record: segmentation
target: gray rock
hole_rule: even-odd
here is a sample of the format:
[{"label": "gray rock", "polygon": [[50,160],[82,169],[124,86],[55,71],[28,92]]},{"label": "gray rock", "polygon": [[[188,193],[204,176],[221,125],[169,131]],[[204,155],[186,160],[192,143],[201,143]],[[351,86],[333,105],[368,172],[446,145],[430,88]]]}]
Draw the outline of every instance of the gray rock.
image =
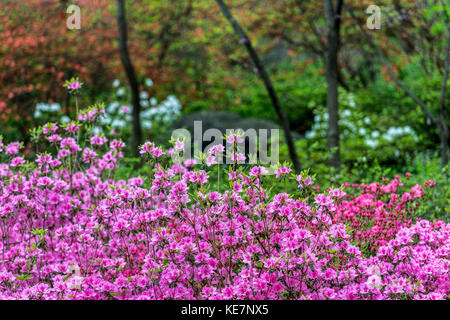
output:
[{"label": "gray rock", "polygon": [[[245,131],[249,129],[255,129],[259,135],[259,129],[268,129],[268,137],[270,140],[271,134],[271,129],[280,129],[279,136],[283,138],[283,132],[281,127],[276,123],[267,119],[251,118],[243,118],[234,112],[226,111],[200,111],[182,115],[182,116],[178,119],[173,122],[163,136],[162,135],[158,137],[162,144],[163,142],[169,140],[173,130],[182,128],[186,129],[190,132],[192,137],[194,136],[194,121],[202,121],[202,132],[204,133],[206,130],[215,128],[219,130],[225,135],[228,129],[241,129]],[[302,138],[298,133],[292,132],[294,139]]]},{"label": "gray rock", "polygon": [[261,129],[271,129],[280,128],[278,124],[269,120],[252,118],[242,118],[236,113],[225,111],[203,111],[199,112],[196,112],[184,115],[172,124],[171,129],[184,128],[188,130],[193,134],[194,130],[194,121],[202,121],[202,130],[205,131],[211,128],[215,128],[225,133],[227,129],[238,129],[247,130],[252,128],[256,130]]}]

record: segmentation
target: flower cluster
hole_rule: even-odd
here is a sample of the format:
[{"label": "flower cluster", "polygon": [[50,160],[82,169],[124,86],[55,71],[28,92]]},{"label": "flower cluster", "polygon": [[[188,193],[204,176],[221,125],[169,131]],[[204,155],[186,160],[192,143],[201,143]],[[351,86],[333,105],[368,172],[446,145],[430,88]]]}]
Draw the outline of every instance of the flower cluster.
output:
[{"label": "flower cluster", "polygon": [[77,94],[81,88],[83,84],[83,83],[80,82],[78,78],[73,78],[73,77],[69,80],[67,80],[63,86],[67,88],[71,94]]},{"label": "flower cluster", "polygon": [[[355,185],[352,196],[348,185],[341,189],[330,189],[323,193],[316,193],[311,178],[306,174],[292,177],[299,192],[270,195],[261,182],[269,172],[265,167],[255,166],[246,172],[235,163],[228,172],[228,180],[220,192],[210,191],[209,174],[191,160],[183,163],[168,163],[169,153],[147,141],[139,151],[151,163],[148,184],[140,177],[123,180],[114,179],[114,172],[122,155],[123,142],[93,132],[91,124],[101,113],[90,114],[82,123],[63,126],[49,123],[41,132],[49,150],[26,163],[19,142],[5,145],[0,171],[0,299],[446,299],[450,292],[449,261],[450,225],[438,220],[431,222],[422,219],[414,224],[410,217],[416,201],[423,196],[424,188],[417,186],[401,196],[395,193],[401,182],[396,178],[388,184]],[[287,183],[291,169],[282,165],[275,174]],[[208,155],[215,157],[225,150],[216,146]],[[240,137],[234,135],[227,138],[235,146]],[[181,141],[174,148],[182,151]]]},{"label": "flower cluster", "polygon": [[[432,181],[424,181],[424,187],[416,185],[406,192],[402,193],[400,191],[403,184],[397,175],[392,181],[386,181],[382,183],[363,184],[350,186],[348,183],[344,185],[344,190],[348,191],[345,199],[341,202],[336,203],[337,210],[333,220],[337,223],[345,223],[350,227],[352,239],[368,253],[376,253],[380,246],[384,245],[390,240],[395,237],[398,231],[403,227],[408,227],[412,225],[414,216],[414,212],[420,204],[425,195],[424,188],[430,188],[436,184]],[[356,196],[351,194],[356,192]]]}]

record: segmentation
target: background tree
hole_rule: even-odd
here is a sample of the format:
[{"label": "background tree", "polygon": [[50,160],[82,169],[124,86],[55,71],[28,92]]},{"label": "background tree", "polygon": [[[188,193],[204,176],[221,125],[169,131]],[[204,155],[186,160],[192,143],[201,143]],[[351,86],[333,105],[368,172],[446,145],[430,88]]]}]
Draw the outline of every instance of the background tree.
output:
[{"label": "background tree", "polygon": [[131,90],[131,100],[133,108],[132,115],[132,137],[131,144],[133,153],[137,158],[139,155],[139,146],[142,142],[142,130],[140,118],[141,107],[139,93],[139,85],[134,68],[130,59],[130,56],[128,51],[126,14],[125,9],[124,0],[117,0],[117,17],[119,32],[119,48],[121,60],[126,73]]},{"label": "background tree", "polygon": [[14,1],[6,0],[0,2],[0,84],[0,120],[4,128],[18,139],[28,140],[28,129],[31,125],[36,104],[40,102],[59,102],[65,114],[71,115],[70,96],[60,83],[73,76],[78,76],[87,85],[83,92],[90,97],[96,97],[105,91],[114,72],[109,63],[117,53],[112,41],[115,35],[110,26],[113,21],[110,16],[99,14],[108,10],[108,1],[77,1],[82,8],[81,30],[69,30],[66,26],[67,15],[66,13],[67,5],[59,1]]},{"label": "background tree", "polygon": [[[72,2],[81,7],[81,30],[69,30],[66,26],[68,1],[29,0],[17,1],[1,1],[0,58],[0,123],[8,140],[26,136],[31,123],[49,121],[33,118],[36,104],[42,102],[60,102],[62,113],[72,117],[74,104],[60,83],[72,76],[78,76],[85,84],[81,104],[86,105],[102,100],[108,104],[117,101],[118,91],[111,85],[116,78],[122,83],[128,83],[120,57],[117,35],[117,2],[80,0]],[[207,0],[189,1],[136,0],[127,4],[128,48],[141,92],[162,101],[172,93],[181,101],[183,113],[204,110],[230,110],[245,118],[262,118],[281,123],[247,49],[239,40],[231,24],[225,22],[216,2]],[[300,164],[325,174],[329,169],[327,85],[325,80],[328,35],[323,2],[293,0],[275,1],[229,0],[233,15],[251,39],[254,48],[271,81],[283,110],[287,115]],[[337,58],[340,152],[342,175],[354,169],[363,160],[397,170],[408,170],[412,159],[425,156],[434,158],[434,152],[441,149],[441,139],[436,127],[413,100],[397,88],[375,49],[366,39],[352,17],[346,13],[341,20],[339,51]],[[443,86],[447,29],[442,9],[445,2],[438,0],[413,2],[405,0],[385,0],[377,2],[382,10],[382,30],[369,32],[387,59],[394,74],[439,118],[449,98],[449,89]],[[366,8],[373,2],[368,0],[346,0],[362,24],[367,20]],[[281,159],[290,160],[287,145],[281,144]],[[384,137],[403,128],[410,130],[394,138]],[[143,130],[142,135],[155,137],[156,128]],[[129,89],[119,103],[132,99]],[[152,88],[144,85],[145,78],[153,79]],[[153,106],[141,104],[143,113]],[[128,136],[131,132],[127,126],[124,133]]]},{"label": "background tree", "polygon": [[326,66],[327,88],[328,123],[328,146],[331,157],[330,158],[330,165],[335,168],[339,169],[340,165],[339,132],[339,120],[338,81],[338,58],[340,38],[340,25],[343,0],[337,0],[335,6],[332,0],[324,0],[324,9],[327,26],[327,51]]},{"label": "background tree", "polygon": [[224,15],[233,27],[234,30],[241,40],[240,40],[245,46],[256,68],[256,71],[262,80],[271,99],[274,108],[281,122],[289,152],[291,160],[296,171],[300,171],[300,166],[296,152],[293,138],[290,129],[289,121],[287,116],[280,105],[278,97],[271,80],[252,45],[251,41],[245,32],[237,21],[232,15],[224,1],[220,0],[216,0]]},{"label": "background tree", "polygon": [[438,8],[442,7],[442,17],[444,17],[446,38],[444,49],[443,68],[443,78],[438,102],[436,104],[439,111],[438,116],[433,113],[432,109],[401,80],[398,75],[394,72],[388,59],[381,48],[377,44],[371,35],[366,31],[362,21],[357,18],[353,10],[350,6],[346,6],[354,20],[358,25],[363,35],[370,45],[375,49],[387,71],[390,78],[409,97],[416,103],[438,131],[440,140],[440,150],[442,165],[444,168],[448,163],[448,126],[446,116],[446,90],[449,74],[449,62],[450,40],[450,30],[448,22],[449,21],[448,16],[447,9],[444,3],[439,3],[435,6]]}]

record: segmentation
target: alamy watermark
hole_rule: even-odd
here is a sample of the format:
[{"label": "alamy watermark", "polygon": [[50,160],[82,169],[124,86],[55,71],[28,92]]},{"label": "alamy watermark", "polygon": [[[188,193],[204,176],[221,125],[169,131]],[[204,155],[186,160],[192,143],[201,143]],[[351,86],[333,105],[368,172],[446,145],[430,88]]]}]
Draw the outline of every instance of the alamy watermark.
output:
[{"label": "alamy watermark", "polygon": [[379,6],[375,5],[371,5],[366,9],[366,13],[370,15],[367,19],[366,24],[367,28],[371,30],[375,30],[373,29],[380,30],[381,28],[381,10]]},{"label": "alamy watermark", "polygon": [[67,7],[66,13],[70,16],[67,17],[66,24],[67,28],[71,30],[80,30],[81,28],[81,10],[79,6],[72,4]]},{"label": "alamy watermark", "polygon": [[[214,164],[224,164],[231,165],[235,164],[268,165],[272,167],[276,166],[279,162],[279,129],[249,129],[245,130],[239,129],[227,129],[225,133],[216,128],[210,128],[203,132],[203,125],[202,121],[194,121],[194,127],[193,138],[190,131],[186,129],[177,129],[172,132],[172,139],[175,141],[183,141],[183,151],[181,155],[175,151],[171,156],[173,161],[177,163],[185,161],[189,159],[194,159],[198,162],[208,162],[209,151],[217,146],[224,146],[223,156],[219,156],[214,159]],[[240,153],[241,157],[235,155]]]},{"label": "alamy watermark", "polygon": [[382,25],[392,27],[401,23],[405,20],[415,17],[421,14],[420,12],[426,10],[430,7],[426,0],[418,0],[411,3],[406,7],[396,8],[389,6],[383,6],[383,12],[380,6],[375,5],[371,5],[365,10],[366,14],[370,15],[366,21],[366,27],[371,30],[380,30]]}]

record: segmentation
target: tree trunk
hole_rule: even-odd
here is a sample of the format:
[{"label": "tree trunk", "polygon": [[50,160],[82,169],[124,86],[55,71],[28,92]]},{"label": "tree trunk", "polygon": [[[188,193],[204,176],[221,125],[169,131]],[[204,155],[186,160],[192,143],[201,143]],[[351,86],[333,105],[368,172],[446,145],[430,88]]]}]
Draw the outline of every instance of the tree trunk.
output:
[{"label": "tree trunk", "polygon": [[445,167],[448,163],[449,159],[448,158],[448,137],[449,139],[448,133],[448,129],[446,125],[445,126],[442,130],[441,128],[440,137],[440,150],[442,165],[442,167]]},{"label": "tree trunk", "polygon": [[338,84],[338,56],[340,36],[340,24],[342,7],[343,1],[339,0],[336,9],[333,8],[332,0],[324,0],[324,9],[327,28],[327,44],[326,67],[327,89],[328,125],[328,147],[331,157],[329,162],[330,166],[339,169],[340,167],[340,156],[339,133],[339,121]]},{"label": "tree trunk", "polygon": [[355,15],[352,8],[346,4],[346,9],[358,25],[361,32],[369,43],[377,52],[387,70],[390,77],[395,84],[404,91],[406,95],[416,102],[417,104],[436,127],[439,133],[440,145],[440,151],[442,166],[445,167],[448,163],[448,127],[446,121],[446,114],[445,95],[447,83],[449,76],[450,45],[450,29],[448,29],[447,51],[445,58],[445,67],[443,80],[440,97],[440,109],[439,116],[434,115],[430,108],[401,81],[393,71],[386,57],[383,52],[378,46],[370,35],[366,31]]},{"label": "tree trunk", "polygon": [[444,73],[440,96],[440,112],[439,116],[440,124],[440,131],[439,129],[440,137],[440,149],[442,165],[444,168],[448,163],[449,159],[448,158],[448,127],[446,121],[446,91],[447,83],[449,76],[450,52],[450,29],[449,27],[448,32],[447,48],[446,51],[444,67],[445,68]]},{"label": "tree trunk", "polygon": [[253,47],[251,42],[247,35],[237,21],[232,15],[227,6],[223,0],[216,0],[227,20],[229,21],[237,35],[241,38],[241,42],[243,42],[251,59],[256,67],[256,71],[263,82],[272,102],[275,111],[281,123],[283,129],[291,160],[295,171],[300,172],[300,166],[296,152],[293,138],[290,129],[289,119],[281,107],[279,100],[271,80]]},{"label": "tree trunk", "polygon": [[121,60],[126,73],[131,90],[132,95],[131,102],[133,107],[132,112],[132,136],[131,145],[134,157],[139,157],[139,146],[142,142],[142,130],[140,120],[140,114],[141,108],[139,94],[139,85],[137,79],[136,74],[130,59],[128,48],[126,15],[124,3],[124,0],[117,0],[117,17],[119,33],[119,48]]}]

